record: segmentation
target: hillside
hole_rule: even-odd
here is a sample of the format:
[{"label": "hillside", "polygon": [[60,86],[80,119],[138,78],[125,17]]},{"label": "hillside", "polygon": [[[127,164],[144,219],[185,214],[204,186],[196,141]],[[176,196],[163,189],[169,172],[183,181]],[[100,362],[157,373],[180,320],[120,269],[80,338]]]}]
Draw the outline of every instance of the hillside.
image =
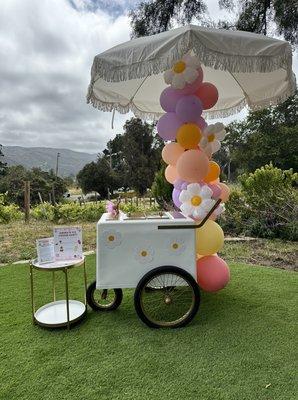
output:
[{"label": "hillside", "polygon": [[39,147],[4,146],[3,145],[4,161],[9,165],[22,165],[30,170],[33,167],[39,167],[42,169],[47,171],[51,169],[55,170],[56,166],[57,153],[60,152],[59,163],[59,168],[58,175],[66,177],[66,176],[75,175],[82,169],[84,165],[92,161],[96,160],[97,156],[96,154],[92,154],[74,151],[67,149],[62,149]]}]

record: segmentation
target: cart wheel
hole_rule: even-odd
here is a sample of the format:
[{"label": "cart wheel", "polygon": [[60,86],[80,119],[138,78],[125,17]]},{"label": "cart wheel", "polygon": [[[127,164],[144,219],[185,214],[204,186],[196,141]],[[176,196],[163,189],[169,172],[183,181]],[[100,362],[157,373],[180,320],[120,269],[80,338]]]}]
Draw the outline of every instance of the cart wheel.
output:
[{"label": "cart wheel", "polygon": [[[170,266],[165,266],[156,268],[147,273],[140,281],[135,291],[134,301],[137,314],[142,321],[150,327],[155,328],[164,327],[177,328],[187,325],[195,316],[199,308],[200,302],[200,293],[198,285],[192,276],[187,272],[181,268]],[[158,288],[158,290],[152,290],[152,288]]]},{"label": "cart wheel", "polygon": [[122,301],[123,295],[121,289],[96,289],[96,280],[89,285],[86,293],[87,301],[89,305],[93,310],[98,311],[112,311],[117,309],[120,305]]}]

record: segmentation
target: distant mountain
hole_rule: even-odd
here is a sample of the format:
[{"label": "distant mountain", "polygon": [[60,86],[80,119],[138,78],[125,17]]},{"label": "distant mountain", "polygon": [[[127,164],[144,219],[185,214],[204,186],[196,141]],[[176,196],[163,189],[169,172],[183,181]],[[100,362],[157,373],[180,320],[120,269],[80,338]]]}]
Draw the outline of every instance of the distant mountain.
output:
[{"label": "distant mountain", "polygon": [[10,165],[22,165],[30,170],[33,167],[39,167],[43,170],[48,171],[51,169],[55,170],[56,168],[57,153],[60,152],[58,167],[58,175],[64,177],[77,174],[84,166],[86,164],[96,160],[97,156],[96,154],[92,154],[74,151],[67,149],[63,149],[39,147],[4,146],[3,147],[3,151],[4,157],[3,161]]}]

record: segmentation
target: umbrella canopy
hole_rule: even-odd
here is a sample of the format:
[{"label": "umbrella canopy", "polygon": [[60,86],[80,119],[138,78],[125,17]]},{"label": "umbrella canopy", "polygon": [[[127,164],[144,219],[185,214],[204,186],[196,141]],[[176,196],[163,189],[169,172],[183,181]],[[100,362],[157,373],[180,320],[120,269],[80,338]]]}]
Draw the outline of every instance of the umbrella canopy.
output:
[{"label": "umbrella canopy", "polygon": [[163,72],[168,69],[188,52],[195,54],[200,59],[204,74],[204,81],[209,81],[217,87],[219,94],[219,99],[215,106],[204,114],[208,118],[224,117],[238,112],[246,106],[254,110],[277,104],[283,101],[295,92],[296,87],[295,76],[292,70],[292,54],[290,44],[284,41],[267,37],[262,35],[239,31],[232,31],[212,29],[191,25],[154,35],[135,39],[114,47],[96,56],[94,60],[91,72],[91,78],[86,101],[101,110],[108,111],[116,110],[123,114],[129,111],[142,118],[158,118],[165,112],[160,108],[159,97],[161,92],[166,86],[163,77]]}]

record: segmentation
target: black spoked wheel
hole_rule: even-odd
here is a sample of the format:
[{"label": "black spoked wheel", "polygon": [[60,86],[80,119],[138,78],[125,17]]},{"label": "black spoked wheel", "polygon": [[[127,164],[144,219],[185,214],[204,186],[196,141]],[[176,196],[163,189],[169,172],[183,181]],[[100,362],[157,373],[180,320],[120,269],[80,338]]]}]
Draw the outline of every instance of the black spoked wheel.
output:
[{"label": "black spoked wheel", "polygon": [[141,320],[150,327],[157,328],[163,327],[176,328],[187,325],[195,316],[199,308],[200,302],[200,292],[197,284],[193,277],[187,272],[181,268],[170,266],[165,266],[156,268],[147,273],[140,281],[136,289],[134,299],[136,312]]},{"label": "black spoked wheel", "polygon": [[98,311],[112,311],[117,309],[120,305],[122,301],[123,294],[121,289],[96,289],[96,280],[88,286],[86,297],[87,297],[87,301],[89,305],[93,310]]}]

